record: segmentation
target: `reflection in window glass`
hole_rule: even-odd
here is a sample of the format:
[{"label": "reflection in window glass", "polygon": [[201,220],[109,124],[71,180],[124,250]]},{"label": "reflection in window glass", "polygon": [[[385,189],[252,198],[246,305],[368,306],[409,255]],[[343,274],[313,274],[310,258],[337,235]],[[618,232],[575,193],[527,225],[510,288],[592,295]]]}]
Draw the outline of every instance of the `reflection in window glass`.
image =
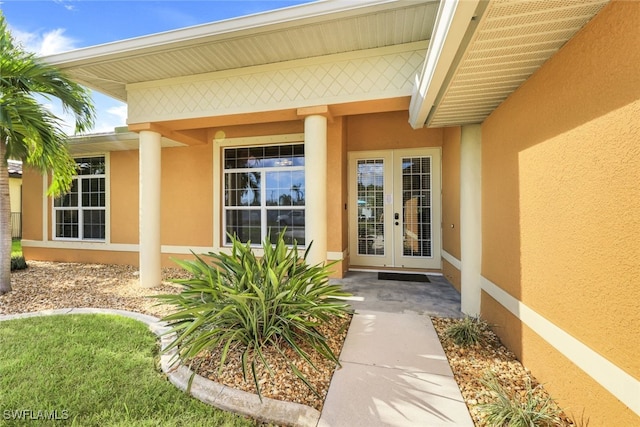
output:
[{"label": "reflection in window glass", "polygon": [[106,204],[105,175],[105,157],[100,157],[75,158],[77,175],[73,179],[70,192],[54,200],[55,238],[90,240],[105,240],[105,208]]},{"label": "reflection in window glass", "polygon": [[384,203],[384,159],[368,159],[357,161],[357,192],[358,214],[358,255],[385,255],[384,234],[384,219],[383,215]]},{"label": "reflection in window glass", "polygon": [[[228,148],[224,150],[224,226],[226,233],[237,236],[241,241],[259,245],[271,230],[271,239],[275,241],[280,234],[284,233],[285,240],[289,245],[295,242],[302,247],[305,243],[305,209],[304,144],[291,144],[253,147]],[[229,238],[225,234],[225,244],[229,244]]]}]

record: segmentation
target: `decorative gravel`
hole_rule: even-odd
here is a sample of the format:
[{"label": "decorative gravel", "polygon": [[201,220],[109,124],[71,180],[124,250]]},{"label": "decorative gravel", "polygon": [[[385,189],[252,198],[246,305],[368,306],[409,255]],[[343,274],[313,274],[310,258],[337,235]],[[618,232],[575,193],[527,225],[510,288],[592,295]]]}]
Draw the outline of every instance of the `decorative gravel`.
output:
[{"label": "decorative gravel", "polygon": [[[516,358],[514,354],[503,345],[495,334],[488,328],[484,328],[482,344],[466,347],[455,345],[452,340],[444,335],[447,328],[459,319],[433,317],[432,321],[440,340],[464,399],[476,427],[492,427],[485,420],[485,415],[480,410],[478,406],[496,400],[488,389],[480,381],[488,371],[492,371],[501,385],[510,395],[518,397],[521,402],[524,397],[527,381],[535,391],[534,396],[545,399],[549,396],[546,390]],[[555,420],[555,426],[567,427],[577,425],[554,403],[559,415]]]}]

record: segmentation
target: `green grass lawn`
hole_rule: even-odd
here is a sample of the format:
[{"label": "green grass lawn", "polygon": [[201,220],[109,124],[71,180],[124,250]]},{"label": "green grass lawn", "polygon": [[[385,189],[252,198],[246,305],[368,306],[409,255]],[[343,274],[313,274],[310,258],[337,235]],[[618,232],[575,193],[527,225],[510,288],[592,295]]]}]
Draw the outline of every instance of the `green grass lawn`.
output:
[{"label": "green grass lawn", "polygon": [[[157,337],[142,323],[131,319],[113,315],[62,315],[29,318],[0,322],[0,425],[15,426],[30,425],[125,426],[255,426],[253,421],[212,407],[190,397],[173,386],[159,371]],[[59,420],[43,421],[30,419],[56,415]]]},{"label": "green grass lawn", "polygon": [[11,256],[21,256],[22,254],[21,240],[12,240],[12,247]]}]

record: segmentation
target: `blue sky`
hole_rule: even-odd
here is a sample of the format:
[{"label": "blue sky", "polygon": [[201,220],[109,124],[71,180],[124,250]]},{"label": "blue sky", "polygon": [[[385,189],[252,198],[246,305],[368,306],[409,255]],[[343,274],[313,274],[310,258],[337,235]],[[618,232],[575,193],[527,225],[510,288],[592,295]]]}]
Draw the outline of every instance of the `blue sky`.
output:
[{"label": "blue sky", "polygon": [[[0,0],[0,9],[4,15],[13,37],[28,50],[40,55],[48,55],[85,47],[177,29],[309,2],[309,0],[275,0],[263,1],[253,0],[149,1],[128,1],[58,0],[39,1],[19,0]],[[96,123],[92,133],[113,131],[114,127],[126,125],[126,105],[94,91],[93,98],[98,113]],[[59,117],[63,115],[58,105],[49,106]]]}]

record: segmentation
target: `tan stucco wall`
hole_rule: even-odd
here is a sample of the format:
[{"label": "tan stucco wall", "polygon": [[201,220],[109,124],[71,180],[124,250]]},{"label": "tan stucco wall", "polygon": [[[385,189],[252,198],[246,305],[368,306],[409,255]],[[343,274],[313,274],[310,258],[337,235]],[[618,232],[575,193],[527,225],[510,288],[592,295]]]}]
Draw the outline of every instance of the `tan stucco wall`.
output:
[{"label": "tan stucco wall", "polygon": [[37,172],[32,169],[24,167],[22,182],[23,187],[23,225],[23,239],[38,240],[42,240],[42,216],[43,180],[42,176]]},{"label": "tan stucco wall", "polygon": [[111,243],[138,244],[139,238],[139,150],[129,150],[127,151],[119,151],[110,153],[110,189]]},{"label": "tan stucco wall", "polygon": [[[637,356],[640,325],[640,286],[640,246],[637,239],[640,229],[640,77],[638,70],[640,60],[640,2],[612,2],[496,110],[482,126],[483,253],[482,274],[535,311],[634,377],[640,380],[640,360]],[[529,333],[522,330],[519,335],[506,339],[518,355],[562,403],[579,413],[583,407],[592,425],[630,425],[628,420],[640,421],[628,408],[611,398],[597,405],[591,403],[592,381],[582,377],[569,381],[566,367],[557,351],[539,351]],[[503,336],[510,327],[496,313],[495,304],[488,304],[485,298],[481,311]]]},{"label": "tan stucco wall", "polygon": [[358,115],[348,117],[347,136],[347,151],[380,150],[402,148],[437,147],[442,146],[443,136],[443,128],[434,129],[422,128],[414,131],[408,123],[408,113],[404,111],[394,112]]},{"label": "tan stucco wall", "polygon": [[[461,132],[460,127],[443,128],[442,161],[442,238],[443,250],[458,260],[461,260],[460,249],[460,144]],[[456,267],[443,259],[442,267],[444,275],[459,292],[461,287],[460,272]]]},{"label": "tan stucco wall", "polygon": [[204,145],[186,147],[166,148],[162,150],[162,156],[161,237],[162,245],[193,246],[213,246],[213,194],[212,143]]}]

